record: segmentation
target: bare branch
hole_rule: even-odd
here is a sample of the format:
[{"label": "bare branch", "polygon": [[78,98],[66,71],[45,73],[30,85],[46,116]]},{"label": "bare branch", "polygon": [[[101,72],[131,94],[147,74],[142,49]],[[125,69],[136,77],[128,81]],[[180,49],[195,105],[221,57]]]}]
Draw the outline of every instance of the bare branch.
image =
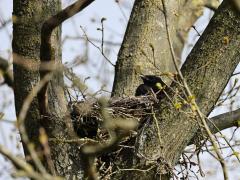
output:
[{"label": "bare branch", "polygon": [[[219,149],[218,150],[218,145],[206,121],[206,119],[204,115],[201,111],[194,97],[191,102],[190,105],[193,112],[194,113],[195,111],[197,115],[201,121],[200,122],[203,126],[214,148],[216,155],[217,153],[218,160],[220,163],[222,167],[223,171],[224,179],[227,180],[229,179],[226,165],[225,161]],[[174,65],[179,76],[184,86],[184,88],[188,97],[193,97],[192,91],[190,90],[189,86],[180,69],[177,63],[177,61],[174,50],[171,37],[170,36],[169,24],[168,19],[168,14],[165,2],[165,0],[161,0],[163,8],[164,17],[165,19],[166,31],[170,49],[171,54]]]},{"label": "bare branch", "polygon": [[4,79],[4,83],[6,83],[9,87],[13,88],[13,79],[12,74],[8,71],[9,67],[9,65],[8,61],[0,57],[0,70],[2,73]]},{"label": "bare branch", "polygon": [[[62,41],[62,43],[66,42],[68,40],[86,40],[86,37],[80,36],[72,36],[66,35]],[[104,40],[104,42],[106,45],[113,46],[119,46],[122,44],[119,42],[115,42]],[[101,40],[96,38],[90,37],[88,36],[87,38],[92,42],[96,43],[100,43],[103,41]]]},{"label": "bare branch", "polygon": [[52,73],[48,74],[42,79],[38,85],[36,85],[28,95],[25,100],[21,108],[18,118],[19,131],[20,131],[23,142],[25,143],[32,158],[36,166],[40,171],[41,172],[45,174],[46,173],[47,173],[45,168],[42,164],[33,147],[30,142],[26,131],[24,122],[29,108],[34,98],[37,94],[42,88],[52,77]]},{"label": "bare branch", "polygon": [[[49,180],[53,179],[55,180],[59,180],[62,178],[58,177],[54,177],[46,173],[45,174],[41,174],[33,170],[32,166],[22,159],[17,157],[14,155],[8,150],[4,147],[0,145],[0,153],[12,162],[15,167],[20,170],[23,170],[24,172],[22,176],[26,176],[33,179],[40,180],[44,179]],[[18,174],[17,172],[16,175],[20,176],[19,172]]]},{"label": "bare branch", "polygon": [[[219,130],[223,130],[231,127],[237,126],[238,128],[238,122],[240,118],[240,109],[237,109],[237,110],[230,112],[224,113],[211,118],[210,121],[212,121],[212,123],[209,123],[209,126],[211,130],[213,133],[217,133],[219,128]],[[216,127],[213,126],[215,125]]]},{"label": "bare branch", "polygon": [[[228,128],[235,127],[233,126],[239,127],[240,111],[240,109],[237,109],[237,110],[230,112],[224,113],[213,117],[209,119],[208,124],[208,125],[210,129],[213,134],[218,133],[220,131],[224,130]],[[197,132],[193,137],[189,143],[188,145],[190,145],[194,143],[195,141],[195,139],[199,139],[199,132]]]},{"label": "bare branch", "polygon": [[[54,60],[54,54],[53,50],[51,46],[51,35],[54,29],[67,19],[71,17],[82,10],[94,1],[95,0],[78,0],[78,1],[61,11],[57,14],[51,17],[47,20],[44,23],[41,30],[41,38],[40,57],[41,63],[44,62],[48,62]],[[39,93],[38,95],[38,99],[41,113],[44,114],[47,112],[48,106],[47,89],[48,83],[45,84],[45,85]],[[41,71],[40,72],[40,79],[41,79],[50,71],[43,70]]]}]

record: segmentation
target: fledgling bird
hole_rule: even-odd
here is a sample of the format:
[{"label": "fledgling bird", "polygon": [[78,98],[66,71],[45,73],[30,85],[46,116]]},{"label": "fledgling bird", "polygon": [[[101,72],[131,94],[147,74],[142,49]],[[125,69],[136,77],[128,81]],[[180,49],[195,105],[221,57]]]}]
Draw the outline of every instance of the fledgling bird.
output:
[{"label": "fledgling bird", "polygon": [[162,80],[160,77],[152,75],[140,75],[141,79],[143,80],[143,84],[139,85],[137,89],[136,88],[135,96],[141,96],[154,94],[152,95],[156,96],[159,100],[160,94],[160,92],[167,86]]}]

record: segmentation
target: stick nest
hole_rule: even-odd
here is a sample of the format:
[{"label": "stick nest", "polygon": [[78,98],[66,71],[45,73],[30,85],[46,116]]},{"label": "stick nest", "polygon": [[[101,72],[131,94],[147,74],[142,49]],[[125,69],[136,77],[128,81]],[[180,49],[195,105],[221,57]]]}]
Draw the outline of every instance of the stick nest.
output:
[{"label": "stick nest", "polygon": [[[95,100],[85,100],[87,101],[73,102],[69,102],[69,106],[71,113],[71,117],[73,121],[74,128],[76,132],[80,137],[84,137],[93,138],[97,136],[102,129],[104,122],[104,118],[102,114],[103,108],[100,102]],[[104,107],[104,110],[113,121],[120,118],[125,119],[134,119],[139,125],[143,123],[145,118],[143,117],[149,116],[153,107],[157,105],[158,101],[152,96],[143,96],[139,97],[130,97],[110,99],[107,103],[106,107]]]}]

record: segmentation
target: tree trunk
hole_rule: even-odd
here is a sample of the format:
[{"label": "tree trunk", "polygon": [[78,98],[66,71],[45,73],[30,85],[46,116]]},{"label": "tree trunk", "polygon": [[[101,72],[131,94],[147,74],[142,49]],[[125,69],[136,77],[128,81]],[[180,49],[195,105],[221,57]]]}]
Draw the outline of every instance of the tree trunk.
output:
[{"label": "tree trunk", "polygon": [[[40,47],[41,27],[43,22],[61,10],[60,0],[54,0],[40,1],[36,0],[28,1],[15,0],[13,6],[14,23],[13,24],[13,39],[12,43],[14,58],[14,84],[15,104],[17,115],[18,116],[26,97],[36,85],[39,81],[39,73],[38,69],[40,61]],[[64,95],[63,82],[63,71],[55,72],[54,76],[49,85],[48,90],[49,112],[51,112],[48,118],[49,122],[43,122],[44,118],[40,118],[39,108],[37,98],[34,98],[28,111],[27,116],[24,122],[27,134],[31,142],[35,144],[36,150],[39,151],[42,149],[39,141],[39,129],[41,126],[45,128],[49,138],[56,138],[58,139],[69,138],[69,122],[70,118],[67,109],[67,102]],[[58,174],[70,179],[82,172],[75,169],[80,169],[80,161],[77,161],[78,151],[75,147],[65,143],[53,142],[49,142],[51,153],[51,160],[55,167],[50,167],[51,163],[47,163],[45,158],[43,162],[49,172],[51,170]],[[52,46],[56,62],[61,63],[61,32],[59,27],[52,33]],[[23,141],[24,151],[26,156],[30,154],[25,143]],[[71,158],[75,160],[74,164],[72,159]],[[72,148],[76,150],[71,150]]]},{"label": "tree trunk", "polygon": [[[168,43],[164,18],[164,15],[162,11],[162,4],[161,0],[146,1],[144,0],[139,0],[135,2],[121,48],[119,53],[115,71],[115,76],[112,95],[120,97],[126,95],[133,95],[136,88],[140,83],[139,74],[152,74],[154,75],[166,72],[175,72],[175,70]],[[210,4],[216,7],[218,4],[216,0],[185,1],[168,0],[167,2],[168,16],[170,27],[169,27],[172,40],[176,55],[180,59],[182,50],[190,28],[193,24],[202,14],[204,5]],[[171,80],[167,77],[163,75],[163,80],[170,85]]]},{"label": "tree trunk", "polygon": [[[217,11],[204,32],[188,57],[181,70],[192,92],[196,98],[197,103],[200,108],[202,113],[207,116],[212,110],[217,100],[221,94],[229,79],[232,73],[240,61],[239,40],[240,15],[233,5],[233,4],[226,0],[222,4]],[[167,91],[171,101],[165,96],[160,102],[159,112],[156,115],[160,131],[157,131],[156,125],[154,121],[150,122],[140,135],[135,144],[135,152],[126,151],[120,158],[119,165],[124,158],[129,162],[120,168],[135,169],[147,169],[152,166],[157,166],[144,173],[137,171],[121,171],[117,179],[124,175],[133,179],[154,179],[158,177],[157,173],[162,173],[167,172],[165,168],[172,168],[177,162],[180,155],[196,132],[199,127],[198,123],[199,119],[194,114],[188,105],[183,105],[180,109],[176,109],[172,103],[180,103],[184,104],[183,99],[187,100],[191,97],[186,97],[183,88],[177,83],[172,83],[172,90]],[[128,57],[124,56],[124,61],[129,61]],[[140,153],[145,158],[139,158]],[[159,132],[161,139],[158,138]],[[122,66],[122,72],[125,66]],[[164,178],[169,175],[163,175]],[[122,89],[126,89],[124,85]],[[123,43],[123,49],[125,47]],[[139,52],[142,50],[136,50]],[[184,99],[179,98],[180,96]]]}]

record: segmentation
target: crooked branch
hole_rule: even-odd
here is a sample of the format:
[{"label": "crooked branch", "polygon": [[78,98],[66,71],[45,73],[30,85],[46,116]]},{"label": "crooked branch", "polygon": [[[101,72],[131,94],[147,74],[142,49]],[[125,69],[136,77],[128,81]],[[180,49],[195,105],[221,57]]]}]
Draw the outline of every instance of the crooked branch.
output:
[{"label": "crooked branch", "polygon": [[[66,20],[68,19],[82,10],[94,1],[95,0],[78,0],[78,1],[61,11],[57,14],[51,17],[43,23],[41,31],[41,38],[40,57],[41,63],[54,61],[54,51],[51,46],[51,36],[54,29],[60,25]],[[41,115],[46,113],[48,108],[48,104],[47,89],[49,82],[45,84],[45,85],[38,94],[38,98]],[[40,79],[43,79],[45,75],[49,73],[49,71],[48,70],[44,70],[44,66],[42,69],[40,66]]]}]

